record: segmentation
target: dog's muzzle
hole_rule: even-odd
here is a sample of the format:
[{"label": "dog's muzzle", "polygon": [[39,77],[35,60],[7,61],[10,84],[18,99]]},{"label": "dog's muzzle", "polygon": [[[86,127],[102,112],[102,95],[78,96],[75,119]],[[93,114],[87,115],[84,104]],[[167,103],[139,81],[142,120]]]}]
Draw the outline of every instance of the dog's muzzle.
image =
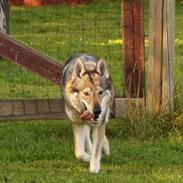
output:
[{"label": "dog's muzzle", "polygon": [[95,107],[93,111],[94,115],[94,119],[97,120],[99,116],[102,111],[101,112],[101,108],[102,107],[98,106],[96,107]]},{"label": "dog's muzzle", "polygon": [[90,113],[86,106],[84,105],[86,104],[83,104],[84,108],[84,112],[81,113],[80,118],[83,120],[89,121],[93,124],[97,124],[98,122],[99,115],[100,115],[102,111],[101,112],[101,107],[100,106],[96,106],[93,110],[93,113]]}]

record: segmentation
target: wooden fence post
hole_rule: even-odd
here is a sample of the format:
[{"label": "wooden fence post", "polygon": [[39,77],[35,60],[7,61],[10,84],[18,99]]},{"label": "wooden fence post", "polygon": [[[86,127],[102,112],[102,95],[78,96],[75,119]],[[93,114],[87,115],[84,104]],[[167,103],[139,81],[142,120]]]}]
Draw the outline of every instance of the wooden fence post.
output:
[{"label": "wooden fence post", "polygon": [[175,0],[150,0],[150,9],[149,32],[149,48],[148,71],[148,81],[147,102],[146,100],[148,110],[153,114],[166,113],[173,111],[174,106],[173,99],[173,85],[174,51],[174,45],[175,23]]},{"label": "wooden fence post", "polygon": [[143,11],[144,13],[143,4],[143,0],[123,0],[122,3],[122,11],[123,16],[124,28],[123,34],[124,36],[124,46],[125,54],[124,52],[125,59],[124,63],[125,83],[125,97],[132,98],[140,98],[144,97],[144,28]]},{"label": "wooden fence post", "polygon": [[124,24],[124,29],[122,38],[124,39],[124,71],[125,85],[125,89],[124,98],[115,98],[115,116],[118,118],[126,118],[133,111],[132,113],[141,111],[144,106],[145,85],[144,60],[144,18],[143,20],[144,13],[143,4],[143,0],[122,0],[121,3],[122,21]]}]

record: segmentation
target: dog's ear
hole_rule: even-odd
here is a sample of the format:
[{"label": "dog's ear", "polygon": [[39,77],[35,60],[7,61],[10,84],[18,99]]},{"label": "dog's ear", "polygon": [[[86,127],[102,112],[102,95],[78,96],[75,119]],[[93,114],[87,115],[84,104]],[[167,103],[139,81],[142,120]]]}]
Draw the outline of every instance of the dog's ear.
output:
[{"label": "dog's ear", "polygon": [[73,76],[76,77],[81,77],[86,71],[85,65],[84,64],[81,59],[78,58],[75,63]]},{"label": "dog's ear", "polygon": [[104,77],[109,78],[109,75],[106,62],[102,59],[100,59],[97,64],[96,69],[96,71],[102,76],[106,76]]}]

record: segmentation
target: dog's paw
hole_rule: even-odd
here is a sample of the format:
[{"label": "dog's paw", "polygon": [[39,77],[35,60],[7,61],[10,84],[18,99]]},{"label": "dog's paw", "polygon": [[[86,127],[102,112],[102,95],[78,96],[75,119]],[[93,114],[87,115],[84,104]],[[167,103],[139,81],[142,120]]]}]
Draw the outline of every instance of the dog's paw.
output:
[{"label": "dog's paw", "polygon": [[79,160],[81,160],[85,162],[90,162],[91,156],[90,154],[86,153],[81,153],[83,154],[79,153],[77,155],[76,153],[76,158]]},{"label": "dog's paw", "polygon": [[100,168],[100,163],[95,163],[97,162],[94,163],[90,162],[90,173],[95,173],[95,174],[99,172]]},{"label": "dog's paw", "polygon": [[102,148],[105,155],[110,156],[110,149],[108,144],[104,144]]},{"label": "dog's paw", "polygon": [[106,137],[105,136],[103,143],[102,148],[105,155],[110,156],[110,150],[109,143]]},{"label": "dog's paw", "polygon": [[96,174],[99,173],[100,168],[96,168],[92,167],[94,168],[90,168],[90,173]]},{"label": "dog's paw", "polygon": [[110,156],[110,149],[108,148],[104,149],[106,148],[103,148],[104,153],[106,156]]}]

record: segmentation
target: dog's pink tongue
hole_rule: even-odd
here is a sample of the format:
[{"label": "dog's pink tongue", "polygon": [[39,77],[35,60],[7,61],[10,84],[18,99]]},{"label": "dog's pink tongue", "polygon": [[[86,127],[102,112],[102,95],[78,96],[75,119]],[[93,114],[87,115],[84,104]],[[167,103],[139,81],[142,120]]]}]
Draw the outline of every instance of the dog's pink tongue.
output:
[{"label": "dog's pink tongue", "polygon": [[80,117],[82,120],[90,120],[94,118],[94,115],[92,114],[87,110],[83,112]]}]

